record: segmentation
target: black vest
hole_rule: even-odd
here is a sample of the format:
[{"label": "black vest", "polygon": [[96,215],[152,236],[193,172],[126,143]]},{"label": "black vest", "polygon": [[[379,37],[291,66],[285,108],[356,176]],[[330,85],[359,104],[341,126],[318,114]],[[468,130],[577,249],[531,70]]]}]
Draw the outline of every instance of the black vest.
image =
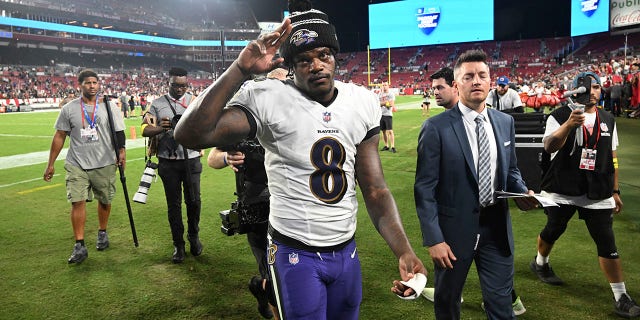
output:
[{"label": "black vest", "polygon": [[[575,146],[575,140],[576,130],[572,130],[568,136],[565,143],[550,163],[542,178],[541,189],[546,191],[569,196],[580,196],[586,194],[589,199],[600,200],[611,197],[614,184],[614,171],[612,152],[612,141],[615,124],[615,119],[610,113],[597,109],[597,118],[591,135],[583,142],[583,146]],[[595,145],[597,151],[594,171],[580,169],[579,165],[583,148],[586,143],[591,149]],[[561,125],[568,120],[572,110],[568,106],[557,109],[550,114]]]}]

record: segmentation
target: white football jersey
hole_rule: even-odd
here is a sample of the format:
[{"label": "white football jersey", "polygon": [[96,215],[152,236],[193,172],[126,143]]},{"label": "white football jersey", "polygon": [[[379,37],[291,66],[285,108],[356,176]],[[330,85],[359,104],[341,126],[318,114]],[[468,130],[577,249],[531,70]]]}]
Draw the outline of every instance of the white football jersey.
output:
[{"label": "white football jersey", "polygon": [[280,233],[311,246],[323,247],[337,245],[350,239],[355,234],[357,209],[355,170],[356,147],[374,130],[379,127],[381,114],[377,97],[364,88],[335,81],[338,94],[334,101],[327,107],[311,99],[297,88],[292,81],[267,80],[246,82],[227,105],[243,107],[254,116],[257,125],[256,136],[266,151],[265,162],[270,194],[270,223]]}]

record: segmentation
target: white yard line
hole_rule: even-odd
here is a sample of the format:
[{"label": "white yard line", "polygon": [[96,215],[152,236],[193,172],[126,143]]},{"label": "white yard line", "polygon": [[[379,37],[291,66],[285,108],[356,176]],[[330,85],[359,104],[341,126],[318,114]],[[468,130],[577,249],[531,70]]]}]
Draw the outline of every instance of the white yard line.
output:
[{"label": "white yard line", "polygon": [[27,135],[8,134],[0,134],[0,137],[20,137],[37,138],[46,138],[51,139],[52,137],[51,135],[47,136],[43,136]]},{"label": "white yard line", "polygon": [[[40,178],[36,178],[20,181],[8,184],[2,185],[0,185],[0,188],[3,188],[12,186],[25,183],[41,180],[43,179],[41,176]],[[54,174],[54,177],[61,175],[59,174]]]},{"label": "white yard line", "polygon": [[[37,177],[39,178],[35,178],[24,180],[11,183],[2,185],[0,185],[0,189],[26,183],[42,180],[44,178],[40,177]],[[144,160],[144,157],[142,158],[127,159],[127,163],[133,162],[136,161]],[[62,175],[60,174],[54,174],[54,177]]]},{"label": "white yard line", "polygon": [[[38,151],[40,152],[35,152],[24,154],[0,157],[0,170],[13,168],[37,164],[48,163],[49,151]],[[144,147],[144,139],[138,139],[134,140],[128,139],[126,145],[128,149],[135,149]],[[64,148],[60,153],[57,159],[65,159],[68,149],[69,148]]]},{"label": "white yard line", "polygon": [[[48,161],[49,151],[40,151],[38,152],[0,157],[0,170],[32,165],[45,163]],[[145,139],[141,138],[142,139],[128,139],[126,145],[128,150],[132,149],[143,148]],[[420,103],[404,103],[397,106],[401,109],[420,109]],[[19,184],[26,183],[42,179],[43,178],[39,177],[3,185],[0,185],[0,188],[3,188]],[[0,136],[15,137],[26,137],[51,138],[51,136],[36,136],[22,135],[0,134]],[[65,159],[68,149],[64,148],[60,153],[57,160]],[[127,162],[142,160],[145,158],[136,158],[134,159],[127,159]],[[442,108],[438,106],[432,106],[432,108]]]}]

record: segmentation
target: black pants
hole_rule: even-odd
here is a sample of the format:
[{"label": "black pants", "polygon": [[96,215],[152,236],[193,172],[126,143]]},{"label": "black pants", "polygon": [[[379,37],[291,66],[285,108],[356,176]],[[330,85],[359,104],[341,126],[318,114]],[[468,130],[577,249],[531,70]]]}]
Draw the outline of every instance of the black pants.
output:
[{"label": "black pants", "polygon": [[[199,158],[192,158],[187,161],[183,160],[171,160],[159,158],[159,162],[158,173],[162,180],[164,188],[168,211],[168,219],[171,230],[174,245],[184,245],[184,237],[183,239],[184,228],[181,211],[182,193],[184,194],[185,202],[187,209],[188,239],[194,239],[198,237],[201,206],[200,191],[200,177],[202,170],[202,165]],[[188,182],[187,175],[190,170],[190,185]],[[189,171],[187,171],[186,165],[188,161]]]},{"label": "black pants", "polygon": [[268,279],[268,272],[266,251],[268,246],[267,235],[268,225],[268,221],[263,223],[253,225],[251,230],[247,232],[247,239],[257,263],[260,274],[263,279]]},{"label": "black pants", "polygon": [[611,111],[614,116],[616,116],[616,117],[621,115],[622,111],[621,101],[620,98],[611,98]]}]

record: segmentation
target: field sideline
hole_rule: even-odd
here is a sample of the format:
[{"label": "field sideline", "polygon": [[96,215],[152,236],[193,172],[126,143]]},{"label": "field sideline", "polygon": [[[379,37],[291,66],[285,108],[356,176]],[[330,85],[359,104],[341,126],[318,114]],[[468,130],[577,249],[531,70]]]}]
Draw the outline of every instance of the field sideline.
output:
[{"label": "field sideline", "polygon": [[[121,187],[119,180],[109,227],[111,247],[102,253],[94,248],[97,225],[95,204],[88,205],[86,238],[90,257],[82,264],[69,266],[66,261],[74,244],[69,218],[69,204],[65,201],[63,155],[56,161],[56,175],[49,184],[42,180],[57,112],[0,114],[0,200],[2,204],[0,234],[0,287],[3,297],[0,301],[1,319],[260,319],[254,299],[247,288],[248,280],[258,271],[244,235],[226,236],[220,232],[219,211],[227,209],[233,200],[234,177],[231,170],[204,169],[202,176],[202,199],[201,236],[204,247],[203,255],[195,258],[189,255],[182,265],[171,264],[172,248],[162,185],[159,180],[152,185],[146,205],[131,202],[140,245],[134,248]],[[611,290],[598,267],[595,248],[582,221],[574,218],[552,253],[551,262],[557,274],[565,280],[566,285],[558,287],[541,284],[527,267],[535,253],[535,240],[545,221],[542,210],[523,212],[511,207],[516,248],[515,286],[528,311],[518,319],[615,319]],[[356,237],[363,270],[363,301],[361,307],[361,319],[433,319],[433,304],[422,298],[415,301],[402,301],[390,293],[391,281],[398,276],[397,261],[370,222],[360,195],[359,225]],[[402,215],[406,231],[414,248],[429,270],[433,269],[426,248],[421,246],[421,237],[413,196],[417,137],[423,120],[420,108],[421,96],[398,97],[399,110],[393,117],[398,153],[380,152],[387,181]],[[640,167],[640,121],[619,117],[620,150],[620,185],[625,206],[622,214],[615,218],[614,227],[626,277],[626,288],[634,299],[640,300]],[[137,139],[128,141],[126,177],[130,198],[134,194],[144,167],[144,144],[139,131],[140,117],[126,120],[126,126],[137,129]],[[472,267],[465,289],[462,319],[486,319],[482,311],[477,275]],[[432,107],[431,116],[443,111]]]}]

